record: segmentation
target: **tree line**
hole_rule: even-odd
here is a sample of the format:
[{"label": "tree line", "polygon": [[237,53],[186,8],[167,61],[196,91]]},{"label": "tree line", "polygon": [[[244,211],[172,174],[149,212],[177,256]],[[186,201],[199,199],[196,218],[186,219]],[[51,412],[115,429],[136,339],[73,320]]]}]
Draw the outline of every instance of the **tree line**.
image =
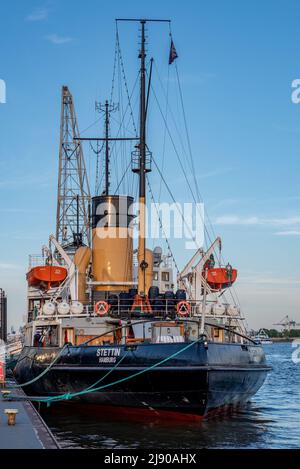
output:
[{"label": "tree line", "polygon": [[285,337],[295,338],[300,337],[300,329],[291,329],[290,331],[286,329],[282,331],[278,331],[277,329],[268,329],[264,328],[264,330],[270,338],[287,338]]}]

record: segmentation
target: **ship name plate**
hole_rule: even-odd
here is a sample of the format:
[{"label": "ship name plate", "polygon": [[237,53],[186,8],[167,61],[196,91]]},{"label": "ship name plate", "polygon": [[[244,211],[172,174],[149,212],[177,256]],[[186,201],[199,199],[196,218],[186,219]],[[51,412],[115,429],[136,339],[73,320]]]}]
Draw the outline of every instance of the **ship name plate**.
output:
[{"label": "ship name plate", "polygon": [[121,348],[117,347],[118,348],[108,348],[104,347],[102,348],[98,348],[96,352],[96,356],[99,358],[99,363],[116,363],[118,357],[120,357],[121,352]]}]

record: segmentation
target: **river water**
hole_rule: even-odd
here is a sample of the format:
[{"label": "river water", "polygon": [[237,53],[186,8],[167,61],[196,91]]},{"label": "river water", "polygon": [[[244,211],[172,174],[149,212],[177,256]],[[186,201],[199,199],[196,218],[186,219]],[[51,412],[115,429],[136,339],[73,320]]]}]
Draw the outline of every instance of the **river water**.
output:
[{"label": "river water", "polygon": [[137,411],[122,411],[101,410],[86,406],[75,406],[74,403],[54,405],[41,413],[63,448],[80,448],[131,449],[144,448],[148,449],[201,448],[300,448],[300,363],[293,363],[292,354],[296,355],[300,347],[300,342],[297,349],[290,343],[278,343],[265,346],[265,350],[268,362],[273,368],[262,388],[243,409],[228,415],[201,422],[197,421],[176,420],[158,417],[154,415],[146,417]]}]

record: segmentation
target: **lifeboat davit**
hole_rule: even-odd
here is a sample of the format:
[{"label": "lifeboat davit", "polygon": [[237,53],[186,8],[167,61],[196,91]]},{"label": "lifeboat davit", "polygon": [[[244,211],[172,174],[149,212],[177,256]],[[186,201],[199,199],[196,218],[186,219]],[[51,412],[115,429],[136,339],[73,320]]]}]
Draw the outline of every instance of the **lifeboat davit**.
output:
[{"label": "lifeboat davit", "polygon": [[26,276],[29,286],[46,290],[57,287],[66,279],[67,275],[67,269],[63,267],[55,266],[38,266],[32,268],[27,274]]},{"label": "lifeboat davit", "polygon": [[214,268],[207,269],[207,274],[206,280],[210,287],[214,290],[221,290],[229,287],[236,281],[237,277],[237,269],[233,269],[230,265],[230,268],[226,267]]}]

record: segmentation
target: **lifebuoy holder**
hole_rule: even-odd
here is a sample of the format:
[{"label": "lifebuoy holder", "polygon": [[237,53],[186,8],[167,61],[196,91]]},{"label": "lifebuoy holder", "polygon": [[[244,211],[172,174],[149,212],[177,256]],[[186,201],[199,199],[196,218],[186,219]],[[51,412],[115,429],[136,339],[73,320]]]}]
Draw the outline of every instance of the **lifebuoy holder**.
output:
[{"label": "lifebuoy holder", "polygon": [[100,300],[95,304],[94,309],[95,313],[96,313],[100,316],[105,316],[107,313],[109,309],[109,305],[106,301],[102,300]]},{"label": "lifebuoy holder", "polygon": [[185,301],[180,301],[178,304],[177,302],[176,309],[179,316],[188,316],[190,312],[191,308],[191,306],[189,302]]}]

